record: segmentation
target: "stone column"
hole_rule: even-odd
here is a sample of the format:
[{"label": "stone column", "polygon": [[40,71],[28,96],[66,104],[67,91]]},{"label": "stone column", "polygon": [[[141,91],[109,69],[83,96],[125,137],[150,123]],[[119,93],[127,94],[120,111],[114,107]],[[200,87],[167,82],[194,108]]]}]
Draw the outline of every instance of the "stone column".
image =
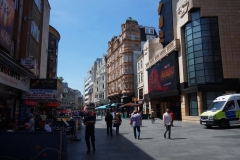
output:
[{"label": "stone column", "polygon": [[197,99],[198,109],[198,113],[199,117],[200,115],[203,111],[203,105],[202,96],[202,92],[197,92]]},{"label": "stone column", "polygon": [[188,102],[188,95],[180,95],[181,105],[181,110],[182,120],[185,120],[187,115],[188,117],[189,115],[189,109],[188,105],[189,107]]}]

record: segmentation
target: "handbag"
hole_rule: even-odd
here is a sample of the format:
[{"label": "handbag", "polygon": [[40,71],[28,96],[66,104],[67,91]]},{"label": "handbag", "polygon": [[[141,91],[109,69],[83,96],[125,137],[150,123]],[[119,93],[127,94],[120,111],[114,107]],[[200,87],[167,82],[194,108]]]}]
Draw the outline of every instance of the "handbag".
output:
[{"label": "handbag", "polygon": [[113,127],[117,127],[117,121],[114,121],[113,126]]}]

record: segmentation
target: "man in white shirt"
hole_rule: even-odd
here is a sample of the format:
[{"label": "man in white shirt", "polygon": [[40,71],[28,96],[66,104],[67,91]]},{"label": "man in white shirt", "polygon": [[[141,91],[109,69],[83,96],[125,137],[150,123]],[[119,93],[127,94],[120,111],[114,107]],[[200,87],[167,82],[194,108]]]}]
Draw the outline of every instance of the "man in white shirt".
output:
[{"label": "man in white shirt", "polygon": [[172,119],[170,113],[169,114],[169,109],[167,108],[165,113],[163,115],[163,119],[164,125],[166,128],[166,130],[164,134],[164,138],[166,138],[166,135],[168,131],[168,138],[171,139],[171,123]]}]

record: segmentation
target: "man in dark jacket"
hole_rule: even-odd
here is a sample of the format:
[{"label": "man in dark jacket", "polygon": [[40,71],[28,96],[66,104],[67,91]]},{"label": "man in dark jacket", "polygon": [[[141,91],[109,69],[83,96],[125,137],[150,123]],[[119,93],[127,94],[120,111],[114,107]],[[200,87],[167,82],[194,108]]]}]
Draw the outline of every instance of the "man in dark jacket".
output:
[{"label": "man in dark jacket", "polygon": [[94,116],[93,115],[93,111],[89,110],[87,114],[88,115],[84,117],[84,125],[86,125],[85,135],[85,139],[87,147],[88,148],[87,153],[91,152],[90,151],[90,140],[89,140],[91,136],[91,142],[93,150],[94,152],[95,150],[95,135],[94,133],[96,117]]},{"label": "man in dark jacket", "polygon": [[110,135],[113,136],[112,133],[112,125],[113,117],[110,113],[110,111],[108,111],[106,117],[105,116],[105,120],[107,127],[107,135],[109,135],[109,129],[110,131]]}]

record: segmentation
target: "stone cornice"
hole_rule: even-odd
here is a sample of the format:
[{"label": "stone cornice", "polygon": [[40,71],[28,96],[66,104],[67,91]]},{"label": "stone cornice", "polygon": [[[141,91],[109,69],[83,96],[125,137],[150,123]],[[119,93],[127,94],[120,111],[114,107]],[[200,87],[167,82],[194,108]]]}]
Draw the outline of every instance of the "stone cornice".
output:
[{"label": "stone cornice", "polygon": [[150,61],[146,63],[146,70],[147,70],[157,63],[159,61],[165,57],[169,55],[167,54],[169,54],[174,51],[178,51],[180,48],[180,43],[179,39],[175,39],[164,48],[153,58],[149,60]]}]

